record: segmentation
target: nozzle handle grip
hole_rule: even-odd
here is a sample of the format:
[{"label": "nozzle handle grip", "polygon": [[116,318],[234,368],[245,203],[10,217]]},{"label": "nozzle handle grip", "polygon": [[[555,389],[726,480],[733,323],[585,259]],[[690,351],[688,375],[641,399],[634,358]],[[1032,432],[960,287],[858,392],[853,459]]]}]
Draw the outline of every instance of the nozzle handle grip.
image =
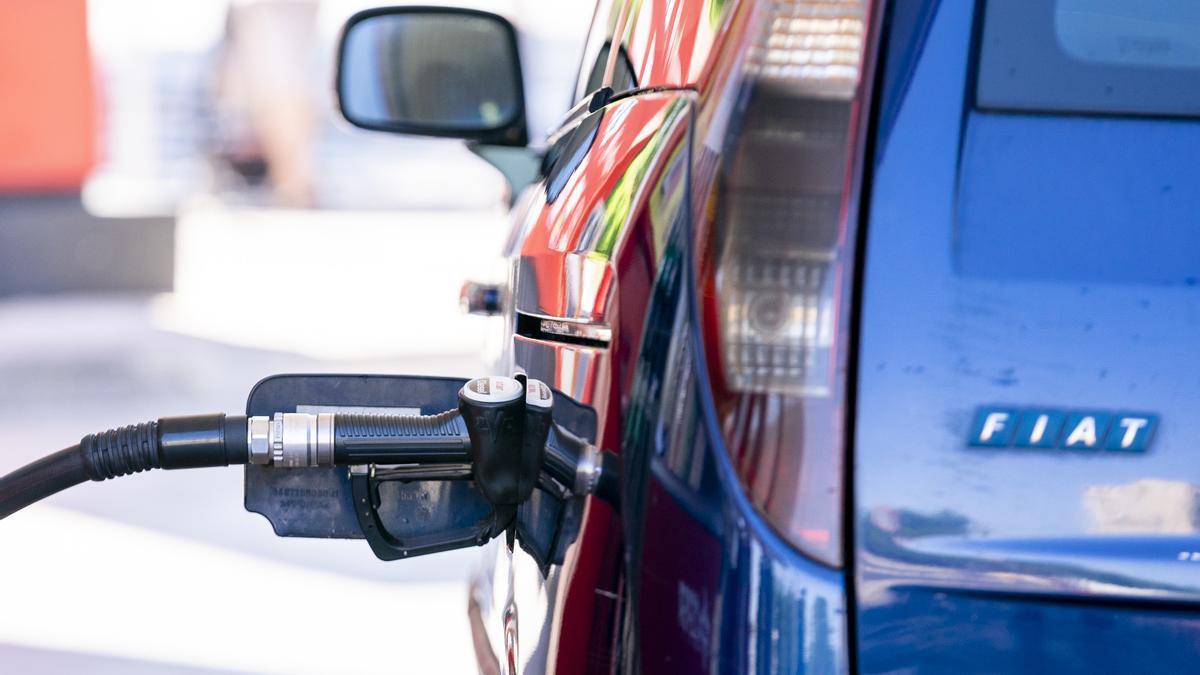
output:
[{"label": "nozzle handle grip", "polygon": [[438,414],[401,416],[363,413],[340,413],[335,415],[333,429],[334,463],[340,465],[428,463],[464,463],[470,461],[471,440],[466,426],[458,410],[449,410]]},{"label": "nozzle handle grip", "polygon": [[525,401],[524,388],[517,379],[493,376],[471,380],[459,392],[459,410],[470,435],[472,467],[476,484],[490,503],[497,506],[518,504],[521,500],[521,455],[523,447],[525,415]]}]

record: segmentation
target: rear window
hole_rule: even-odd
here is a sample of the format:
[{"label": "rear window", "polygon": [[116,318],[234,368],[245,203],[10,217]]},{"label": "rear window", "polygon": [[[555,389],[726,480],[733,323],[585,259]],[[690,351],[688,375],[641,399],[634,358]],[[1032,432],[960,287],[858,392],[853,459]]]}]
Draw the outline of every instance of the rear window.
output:
[{"label": "rear window", "polygon": [[977,73],[976,106],[983,109],[1046,112],[1184,116],[1200,116],[1200,0],[991,0],[985,3]]}]

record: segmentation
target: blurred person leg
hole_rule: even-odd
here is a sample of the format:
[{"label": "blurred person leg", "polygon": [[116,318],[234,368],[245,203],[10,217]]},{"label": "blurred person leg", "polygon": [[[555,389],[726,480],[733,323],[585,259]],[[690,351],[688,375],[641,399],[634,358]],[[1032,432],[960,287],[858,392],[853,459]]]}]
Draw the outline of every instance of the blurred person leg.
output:
[{"label": "blurred person leg", "polygon": [[234,108],[244,110],[249,118],[248,123],[267,165],[267,172],[274,199],[282,206],[305,207],[313,205],[314,181],[313,152],[319,119],[316,88],[324,73],[319,72],[315,56],[318,45],[316,22],[318,3],[314,0],[260,0],[238,3],[231,7],[227,30],[227,58],[223,75],[224,95]]}]

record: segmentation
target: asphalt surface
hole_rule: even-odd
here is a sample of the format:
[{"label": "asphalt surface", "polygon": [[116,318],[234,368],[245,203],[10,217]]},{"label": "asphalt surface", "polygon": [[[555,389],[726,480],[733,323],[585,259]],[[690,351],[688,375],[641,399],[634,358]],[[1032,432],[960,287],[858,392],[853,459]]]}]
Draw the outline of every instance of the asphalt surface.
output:
[{"label": "asphalt surface", "polygon": [[[466,619],[466,581],[480,554],[471,549],[396,563],[377,562],[363,541],[277,539],[264,519],[243,510],[240,468],[152,473],[101,483],[90,483],[65,491],[0,523],[0,661],[8,672],[471,672],[474,668]],[[243,410],[246,393],[262,376],[284,372],[381,372],[472,376],[482,371],[478,357],[466,353],[355,361],[324,361],[276,351],[243,348],[173,333],[156,325],[150,297],[71,297],[37,300],[8,299],[0,304],[0,474],[76,441],[86,433],[166,415]]]}]

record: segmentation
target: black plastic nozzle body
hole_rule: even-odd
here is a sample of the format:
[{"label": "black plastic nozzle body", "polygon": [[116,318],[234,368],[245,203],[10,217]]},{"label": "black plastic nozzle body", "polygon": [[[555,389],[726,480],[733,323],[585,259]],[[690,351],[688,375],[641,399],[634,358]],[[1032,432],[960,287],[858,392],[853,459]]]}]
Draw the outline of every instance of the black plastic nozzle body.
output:
[{"label": "black plastic nozzle body", "polygon": [[524,444],[525,401],[522,395],[507,401],[494,402],[475,400],[459,392],[459,411],[471,439],[471,458],[475,481],[484,496],[494,505],[518,505],[522,500],[522,467],[521,456]]},{"label": "black plastic nozzle body", "polygon": [[523,502],[531,497],[543,468],[546,451],[546,444],[554,422],[552,413],[553,395],[549,387],[537,380],[527,380],[524,384],[526,389],[524,418],[523,441],[519,458],[518,501]]}]

